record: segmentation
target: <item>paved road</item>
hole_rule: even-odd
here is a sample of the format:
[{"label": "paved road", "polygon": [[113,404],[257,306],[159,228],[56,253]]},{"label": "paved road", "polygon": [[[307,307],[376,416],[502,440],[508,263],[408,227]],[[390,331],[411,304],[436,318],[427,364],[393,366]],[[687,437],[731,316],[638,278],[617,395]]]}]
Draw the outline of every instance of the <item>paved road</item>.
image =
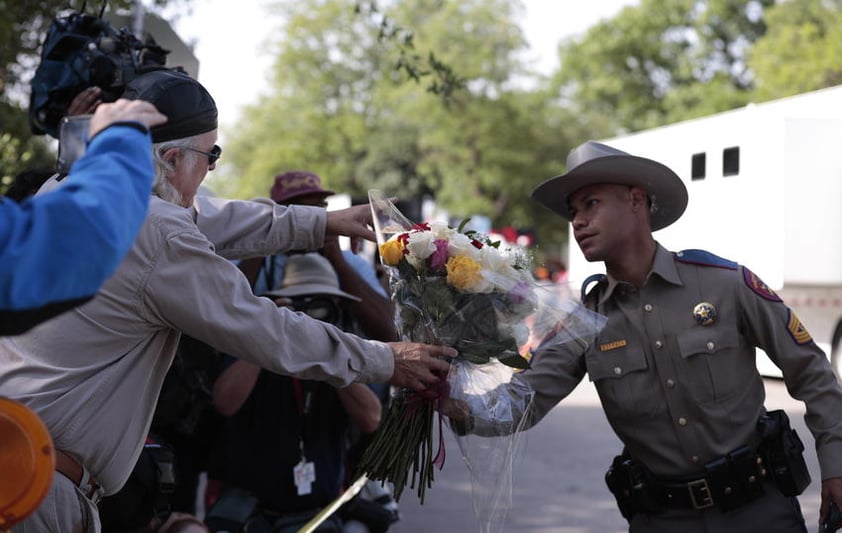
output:
[{"label": "paved road", "polygon": [[[585,381],[537,426],[526,433],[525,448],[515,474],[512,509],[503,523],[495,525],[489,530],[522,533],[606,533],[627,531],[626,523],[617,510],[612,496],[604,485],[603,476],[611,458],[620,451],[621,445],[605,420],[592,384]],[[402,520],[390,529],[390,533],[421,533],[459,531],[465,533],[480,531],[472,506],[470,477],[458,451],[456,442],[446,429],[447,461],[443,470],[438,472],[433,488],[427,491],[424,506],[420,505],[414,493],[407,489],[400,501]],[[820,487],[813,437],[803,425],[804,405],[789,397],[782,381],[766,379],[767,409],[785,408],[807,449],[806,457],[813,481],[800,499],[810,531],[816,530]]]}]

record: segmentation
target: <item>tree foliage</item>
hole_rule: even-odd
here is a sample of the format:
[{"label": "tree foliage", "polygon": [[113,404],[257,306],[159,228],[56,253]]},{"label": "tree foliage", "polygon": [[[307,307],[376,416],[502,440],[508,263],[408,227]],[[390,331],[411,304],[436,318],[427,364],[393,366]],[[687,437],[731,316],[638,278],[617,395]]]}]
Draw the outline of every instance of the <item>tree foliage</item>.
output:
[{"label": "tree foliage", "polygon": [[351,0],[312,3],[280,2],[286,15],[275,50],[273,91],[256,105],[247,109],[226,152],[237,181],[229,183],[214,182],[213,188],[242,197],[266,195],[275,174],[296,167],[317,172],[332,189],[363,198],[369,189],[377,188],[410,200],[433,195],[439,204],[454,213],[487,215],[494,224],[511,224],[523,227],[540,226],[563,232],[557,218],[550,221],[528,197],[528,192],[541,180],[559,172],[568,149],[583,136],[592,133],[584,117],[553,106],[549,94],[515,87],[510,80],[523,69],[517,55],[526,44],[514,19],[521,4],[510,0],[426,1],[381,3],[382,15],[400,26],[413,28],[413,50],[433,50],[437,59],[464,81],[444,96],[403,69],[404,50],[382,37],[378,19],[360,16]]},{"label": "tree foliage", "polygon": [[792,0],[775,5],[767,14],[769,30],[750,52],[749,63],[756,75],[756,96],[759,101],[782,97],[842,84],[842,3],[838,0]]},{"label": "tree foliage", "polygon": [[730,108],[747,103],[753,88],[753,77],[745,62],[751,46],[767,31],[763,11],[775,0],[642,0],[639,5],[624,8],[617,16],[602,22],[587,31],[583,37],[565,42],[560,49],[561,67],[554,80],[554,88],[564,103],[592,110],[613,119],[619,131],[634,131]]}]

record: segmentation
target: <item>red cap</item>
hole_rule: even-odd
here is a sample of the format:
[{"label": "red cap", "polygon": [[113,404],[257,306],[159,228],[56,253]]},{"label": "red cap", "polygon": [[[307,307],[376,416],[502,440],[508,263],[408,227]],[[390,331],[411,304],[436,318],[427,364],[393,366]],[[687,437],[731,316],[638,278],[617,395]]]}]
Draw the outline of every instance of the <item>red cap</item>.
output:
[{"label": "red cap", "polygon": [[270,192],[271,199],[278,203],[285,203],[295,198],[306,195],[321,195],[325,197],[335,194],[334,191],[324,189],[321,185],[321,180],[319,176],[311,172],[305,171],[289,171],[276,176]]}]

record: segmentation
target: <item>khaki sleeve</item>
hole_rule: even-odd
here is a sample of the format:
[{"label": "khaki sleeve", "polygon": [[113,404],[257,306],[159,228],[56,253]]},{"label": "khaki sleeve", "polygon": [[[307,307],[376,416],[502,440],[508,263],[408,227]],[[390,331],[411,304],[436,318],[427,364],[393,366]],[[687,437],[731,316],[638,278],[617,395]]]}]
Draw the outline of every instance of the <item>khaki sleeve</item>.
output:
[{"label": "khaki sleeve", "polygon": [[516,377],[532,389],[535,393],[531,416],[526,423],[530,427],[536,424],[556,405],[573,391],[583,379],[587,369],[584,362],[585,350],[579,342],[573,341],[555,345],[538,351],[533,358],[530,369]]},{"label": "khaki sleeve", "polygon": [[394,358],[390,347],[383,343],[362,339],[300,313],[277,307],[270,299],[253,295],[246,279],[236,266],[214,253],[208,241],[197,231],[186,231],[168,238],[164,251],[149,275],[146,307],[153,316],[149,317],[206,343],[221,351],[246,360],[276,373],[327,382],[336,387],[342,387],[354,382],[387,382],[393,373]]},{"label": "khaki sleeve", "polygon": [[842,390],[825,354],[815,343],[794,312],[772,292],[751,272],[741,266],[736,289],[741,309],[741,322],[747,334],[769,357],[782,371],[787,388],[792,397],[806,404],[805,423],[815,438],[816,450],[823,479],[842,476],[842,416]]},{"label": "khaki sleeve", "polygon": [[323,246],[327,212],[321,208],[305,206],[282,206],[265,197],[249,201],[229,200],[197,195],[193,205],[194,221],[202,234],[212,243],[217,254],[228,259],[236,259],[268,255],[294,250],[316,250]]}]

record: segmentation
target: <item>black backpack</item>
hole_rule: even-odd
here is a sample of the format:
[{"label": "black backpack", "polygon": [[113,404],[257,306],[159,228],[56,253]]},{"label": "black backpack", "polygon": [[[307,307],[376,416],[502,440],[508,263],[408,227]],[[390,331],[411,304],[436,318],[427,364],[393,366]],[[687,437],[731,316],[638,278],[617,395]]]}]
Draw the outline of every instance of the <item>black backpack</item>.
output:
[{"label": "black backpack", "polygon": [[149,35],[144,43],[134,36],[128,28],[116,30],[103,18],[101,10],[99,17],[77,12],[55,18],[49,27],[41,50],[41,61],[32,80],[29,110],[29,122],[33,134],[48,134],[58,139],[58,125],[74,97],[87,87],[98,86],[103,90],[102,100],[106,102],[114,101],[121,96],[127,83],[139,75],[152,70],[165,68],[166,56],[169,52],[156,44]]}]

